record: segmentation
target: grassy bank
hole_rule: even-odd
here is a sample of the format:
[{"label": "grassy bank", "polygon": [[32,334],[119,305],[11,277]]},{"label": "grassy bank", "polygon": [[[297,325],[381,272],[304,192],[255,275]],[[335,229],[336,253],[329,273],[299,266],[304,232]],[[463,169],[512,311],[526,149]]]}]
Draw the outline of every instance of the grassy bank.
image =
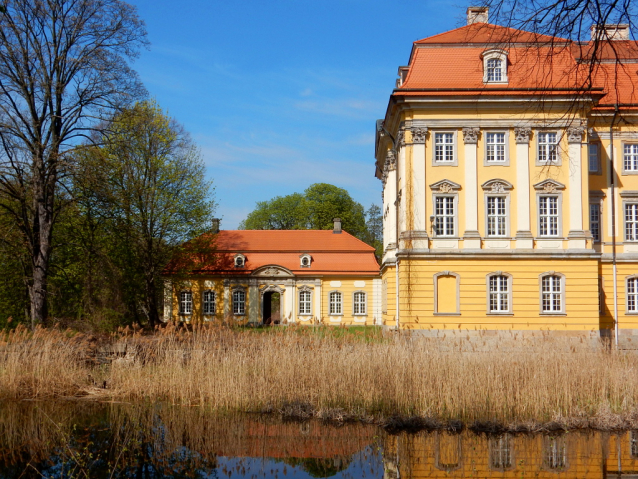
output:
[{"label": "grassy bank", "polygon": [[[111,340],[127,347],[128,355],[107,365],[94,364],[93,357],[101,343],[88,336],[40,328],[35,333],[22,329],[4,334],[0,350],[0,398],[94,397],[128,401],[159,400],[182,405],[196,405],[225,410],[278,412],[303,418],[310,416],[338,419],[377,420],[395,415],[427,417],[442,421],[457,419],[466,422],[494,420],[503,423],[545,423],[553,420],[566,425],[592,425],[598,427],[625,427],[635,424],[638,401],[638,354],[594,349],[578,344],[566,345],[561,339],[521,340],[514,337],[501,348],[487,352],[472,352],[472,346],[463,347],[470,352],[444,351],[436,343],[402,336],[386,338],[363,331],[344,334],[327,334],[322,330],[275,329],[266,334],[222,328],[205,328],[190,332],[168,328],[150,336],[124,332]],[[448,345],[459,346],[462,339],[448,341]]]}]

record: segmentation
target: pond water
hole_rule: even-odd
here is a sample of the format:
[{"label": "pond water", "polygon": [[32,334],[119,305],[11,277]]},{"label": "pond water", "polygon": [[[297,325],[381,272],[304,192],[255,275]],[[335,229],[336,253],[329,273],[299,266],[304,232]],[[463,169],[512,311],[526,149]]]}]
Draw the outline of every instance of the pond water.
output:
[{"label": "pond water", "polygon": [[246,415],[234,416],[208,413],[198,408],[83,402],[0,402],[0,477],[13,478],[111,477],[294,478],[326,477],[343,478],[448,478],[452,477],[571,478],[638,478],[638,433],[631,431],[616,433],[584,432],[538,435],[476,435],[467,430],[460,434],[437,432],[391,435],[374,426],[350,424],[335,426],[316,421],[303,423],[279,421],[271,417]]}]

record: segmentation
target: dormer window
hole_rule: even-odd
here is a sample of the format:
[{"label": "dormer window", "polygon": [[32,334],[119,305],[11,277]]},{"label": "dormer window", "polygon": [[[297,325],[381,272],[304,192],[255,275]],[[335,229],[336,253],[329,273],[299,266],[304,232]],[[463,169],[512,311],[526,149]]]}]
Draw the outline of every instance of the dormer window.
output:
[{"label": "dormer window", "polygon": [[484,77],[483,79],[484,83],[508,83],[507,72],[507,52],[500,50],[490,50],[483,53],[484,71]]},{"label": "dormer window", "polygon": [[241,254],[237,254],[234,258],[234,264],[235,268],[244,268],[246,260],[245,256]]},{"label": "dormer window", "polygon": [[304,254],[300,256],[300,266],[303,268],[310,268],[312,260],[311,256],[308,254]]}]

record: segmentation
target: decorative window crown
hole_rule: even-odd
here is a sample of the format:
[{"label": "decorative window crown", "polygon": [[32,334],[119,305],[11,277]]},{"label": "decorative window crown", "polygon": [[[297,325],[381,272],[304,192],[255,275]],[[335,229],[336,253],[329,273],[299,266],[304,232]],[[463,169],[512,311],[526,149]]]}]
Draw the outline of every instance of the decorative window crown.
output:
[{"label": "decorative window crown", "polygon": [[236,254],[234,257],[234,266],[237,268],[242,268],[245,266],[246,258],[243,254]]},{"label": "decorative window crown", "polygon": [[300,266],[303,268],[309,268],[311,267],[312,259],[311,255],[307,254],[303,254],[301,255],[300,256]]}]

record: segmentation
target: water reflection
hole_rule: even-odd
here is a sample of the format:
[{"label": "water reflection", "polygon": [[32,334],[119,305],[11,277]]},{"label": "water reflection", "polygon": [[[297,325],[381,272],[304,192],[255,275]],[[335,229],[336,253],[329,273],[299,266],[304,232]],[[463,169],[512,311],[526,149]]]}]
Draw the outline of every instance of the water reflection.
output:
[{"label": "water reflection", "polygon": [[389,435],[374,426],[356,425],[332,426],[319,422],[301,423],[283,423],[272,418],[211,414],[200,409],[154,405],[105,404],[68,402],[0,403],[0,477],[109,477],[296,478],[324,477],[347,478],[448,478],[452,477],[493,478],[583,478],[638,479],[638,433],[634,431],[618,433],[571,432],[562,434],[478,436],[468,431],[458,434],[441,432]]}]

